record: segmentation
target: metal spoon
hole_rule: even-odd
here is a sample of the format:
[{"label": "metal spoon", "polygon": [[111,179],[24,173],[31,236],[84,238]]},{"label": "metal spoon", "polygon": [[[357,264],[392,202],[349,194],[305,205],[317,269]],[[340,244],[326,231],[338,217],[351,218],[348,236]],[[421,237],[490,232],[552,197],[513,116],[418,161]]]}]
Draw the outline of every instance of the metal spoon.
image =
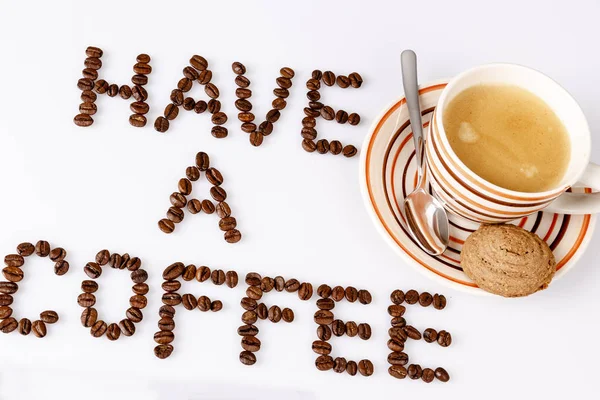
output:
[{"label": "metal spoon", "polygon": [[425,141],[422,124],[418,88],[416,54],[411,50],[404,50],[401,55],[401,62],[403,83],[416,152],[416,157],[418,177],[418,184],[414,191],[404,199],[404,211],[410,232],[423,250],[432,255],[439,255],[447,248],[449,241],[449,224],[447,214],[440,202],[425,190],[425,181],[423,177],[423,162],[425,153]]}]

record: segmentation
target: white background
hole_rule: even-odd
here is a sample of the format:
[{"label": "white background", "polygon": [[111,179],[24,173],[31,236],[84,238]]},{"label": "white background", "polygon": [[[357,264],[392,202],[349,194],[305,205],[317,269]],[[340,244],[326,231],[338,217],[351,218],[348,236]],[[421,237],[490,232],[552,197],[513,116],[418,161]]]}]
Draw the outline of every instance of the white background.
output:
[{"label": "white background", "polygon": [[[599,60],[598,51],[600,4],[596,1],[388,1],[127,2],[110,0],[79,2],[0,1],[0,211],[0,255],[12,253],[19,242],[45,239],[68,250],[71,269],[64,277],[54,277],[50,261],[31,256],[24,268],[26,275],[14,304],[15,314],[33,319],[44,309],[56,309],[62,318],[43,340],[14,334],[0,336],[0,399],[60,398],[145,398],[329,398],[336,397],[370,399],[413,395],[450,398],[581,397],[596,390],[597,359],[600,355],[598,297],[600,274],[597,264],[600,237],[596,234],[578,266],[544,292],[518,300],[467,295],[434,283],[404,264],[379,237],[364,208],[358,184],[358,159],[304,153],[299,134],[306,98],[305,82],[314,68],[342,73],[360,72],[366,81],[361,90],[327,88],[321,92],[331,106],[361,113],[362,123],[356,127],[319,122],[320,135],[360,146],[375,116],[401,93],[399,52],[407,47],[417,50],[421,82],[448,77],[477,64],[499,61],[520,63],[539,69],[562,83],[579,101],[595,134],[591,159],[600,162]],[[374,295],[372,306],[344,304],[336,308],[336,317],[369,322],[374,329],[372,340],[334,339],[335,354],[351,359],[371,358],[377,372],[370,378],[317,372],[310,346],[315,338],[314,305],[289,294],[269,294],[264,301],[296,310],[294,324],[260,323],[262,346],[256,366],[245,367],[238,362],[241,285],[234,290],[195,283],[184,286],[186,291],[222,299],[226,308],[217,314],[177,311],[175,351],[167,361],[153,356],[162,268],[177,260],[211,267],[297,278],[317,285],[322,282],[368,288]],[[80,91],[76,88],[88,44],[104,48],[102,76],[111,82],[129,83],[136,54],[146,52],[152,56],[150,83],[151,122],[161,113],[192,54],[208,58],[228,120],[229,138],[213,139],[208,116],[182,112],[166,134],[157,134],[150,124],[141,130],[128,126],[129,101],[100,96],[94,126],[82,130],[71,122],[78,109]],[[149,305],[135,336],[114,342],[94,338],[79,323],[80,308],[76,302],[84,266],[102,248],[141,257],[150,275]],[[445,293],[449,305],[444,312],[411,308],[406,315],[417,328],[448,329],[455,343],[446,349],[420,341],[407,347],[411,360],[425,366],[444,366],[453,377],[449,384],[393,379],[387,373],[388,295],[395,287]],[[169,206],[169,195],[198,150],[209,152],[213,165],[222,171],[231,204],[245,238],[235,246],[225,243],[214,216],[188,214],[172,236],[161,233],[156,224]],[[297,73],[287,106],[274,132],[260,148],[252,148],[236,117],[232,61],[242,61],[247,67],[257,116],[267,112],[279,67],[290,65]],[[122,320],[130,294],[128,273],[107,269],[100,279],[98,310],[108,322]],[[207,197],[208,184],[195,185],[194,196]]]}]

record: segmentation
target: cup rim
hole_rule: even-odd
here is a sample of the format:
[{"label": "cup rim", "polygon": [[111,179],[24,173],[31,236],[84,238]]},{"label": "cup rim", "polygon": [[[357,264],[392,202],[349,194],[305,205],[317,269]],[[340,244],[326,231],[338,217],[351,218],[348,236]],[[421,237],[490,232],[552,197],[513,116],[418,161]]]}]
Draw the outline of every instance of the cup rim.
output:
[{"label": "cup rim", "polygon": [[563,185],[554,187],[546,191],[532,192],[524,192],[508,189],[497,185],[484,179],[469,168],[456,154],[448,141],[443,124],[443,107],[447,101],[448,94],[455,85],[466,76],[483,69],[502,67],[508,68],[529,70],[542,76],[555,86],[564,96],[568,97],[575,106],[585,124],[586,147],[591,149],[591,135],[588,122],[579,104],[571,94],[558,82],[539,70],[518,64],[512,63],[504,63],[498,62],[479,65],[466,70],[453,77],[443,90],[436,106],[435,118],[440,132],[440,137],[443,145],[455,162],[470,176],[478,182],[483,182],[495,191],[500,191],[510,196],[527,197],[543,197],[561,193],[577,182],[579,178],[585,170],[585,168],[590,161],[591,152],[587,152],[587,157],[583,166],[575,175],[573,182],[569,182]]}]

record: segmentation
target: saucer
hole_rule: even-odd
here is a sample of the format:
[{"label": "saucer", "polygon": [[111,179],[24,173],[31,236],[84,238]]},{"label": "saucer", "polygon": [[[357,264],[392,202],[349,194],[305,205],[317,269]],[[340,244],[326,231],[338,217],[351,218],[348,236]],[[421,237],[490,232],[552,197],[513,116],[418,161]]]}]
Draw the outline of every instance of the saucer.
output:
[{"label": "saucer", "polygon": [[[423,251],[415,242],[408,230],[401,206],[407,194],[411,193],[417,184],[415,153],[409,119],[404,96],[385,110],[380,117],[376,119],[362,147],[360,167],[360,176],[361,188],[366,207],[377,229],[389,245],[409,264],[429,277],[454,288],[477,294],[487,294],[465,275],[460,265],[460,253],[465,240],[480,224],[449,213],[450,229],[450,245],[441,256],[432,256]],[[538,212],[512,222],[516,225],[536,234],[548,243],[554,254],[557,262],[557,271],[554,279],[559,279],[573,266],[584,251],[592,235],[595,225],[596,215],[573,215]],[[437,101],[448,81],[439,81],[426,85],[422,85],[419,90],[424,129],[428,128]],[[589,188],[572,188],[573,192],[590,192]],[[394,130],[398,121],[398,131]]]}]

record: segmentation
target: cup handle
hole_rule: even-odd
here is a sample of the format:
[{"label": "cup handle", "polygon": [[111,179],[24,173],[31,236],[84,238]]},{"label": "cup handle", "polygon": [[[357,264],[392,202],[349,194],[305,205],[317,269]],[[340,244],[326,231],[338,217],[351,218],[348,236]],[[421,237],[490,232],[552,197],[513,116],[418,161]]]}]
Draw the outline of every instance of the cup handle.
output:
[{"label": "cup handle", "polygon": [[[566,214],[591,214],[600,213],[600,193],[573,193],[565,192],[544,209],[544,211]],[[587,167],[576,186],[583,186],[590,187],[600,191],[600,165],[590,163]]]}]

